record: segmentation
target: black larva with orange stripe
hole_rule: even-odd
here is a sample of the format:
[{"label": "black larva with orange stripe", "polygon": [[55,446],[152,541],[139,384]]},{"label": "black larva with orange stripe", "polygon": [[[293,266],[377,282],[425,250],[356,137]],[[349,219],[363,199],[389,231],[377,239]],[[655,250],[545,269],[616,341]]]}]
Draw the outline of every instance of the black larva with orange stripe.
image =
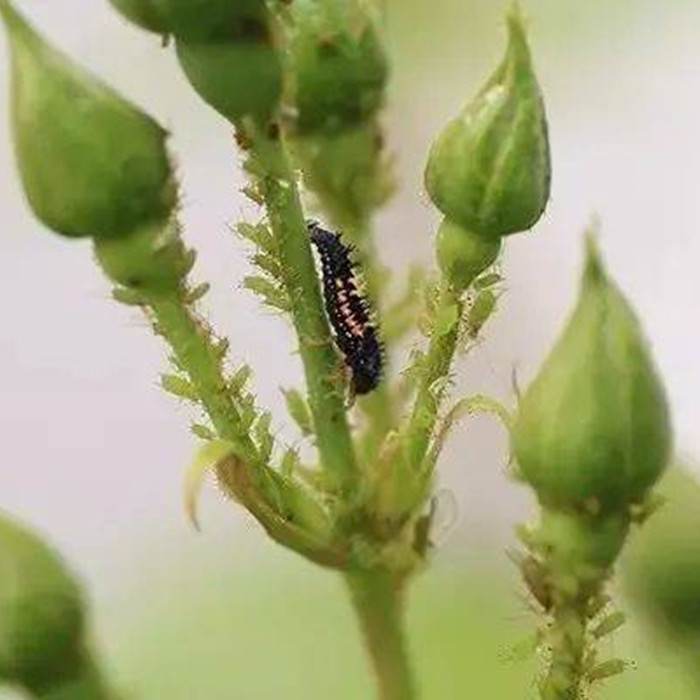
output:
[{"label": "black larva with orange stripe", "polygon": [[371,318],[368,302],[360,294],[354,273],[356,265],[350,258],[350,249],[342,242],[339,234],[323,229],[317,222],[308,222],[308,228],[312,242],[318,251],[322,265],[323,287],[326,310],[335,335],[335,341],[352,373],[352,389],[354,394],[367,394],[377,387],[381,378],[383,359],[382,346]]}]

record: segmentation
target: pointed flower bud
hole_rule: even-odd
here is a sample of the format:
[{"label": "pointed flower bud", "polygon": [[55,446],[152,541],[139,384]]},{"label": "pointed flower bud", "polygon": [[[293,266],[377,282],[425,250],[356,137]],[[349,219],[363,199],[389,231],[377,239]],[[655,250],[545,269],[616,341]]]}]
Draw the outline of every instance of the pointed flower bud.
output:
[{"label": "pointed flower bud", "polygon": [[508,47],[502,63],[472,102],[468,104],[460,116],[450,122],[434,143],[429,158],[425,176],[427,189],[434,203],[446,216],[467,229],[488,237],[499,237],[529,229],[540,219],[550,194],[551,166],[544,106],[534,69],[522,18],[516,6],[508,16]]},{"label": "pointed flower bud", "polygon": [[48,227],[65,236],[102,238],[126,234],[147,222],[166,219],[176,202],[176,191],[165,146],[166,133],[159,125],[45,42],[5,0],[0,0],[0,12],[9,33],[12,64],[12,85],[11,108],[16,153],[21,177],[29,202],[37,217]]},{"label": "pointed flower bud", "polygon": [[82,596],[77,584],[57,555],[35,536],[16,524],[5,515],[0,514],[0,681],[17,684],[30,689],[46,688],[70,678],[80,665],[84,638],[84,616]]},{"label": "pointed flower bud", "polygon": [[293,23],[290,50],[293,79],[294,102],[297,112],[297,127],[301,133],[319,132],[330,133],[344,130],[367,120],[378,111],[382,104],[388,76],[388,63],[378,27],[373,18],[359,3],[335,0],[298,0],[292,5]]},{"label": "pointed flower bud", "polygon": [[500,237],[492,239],[475,234],[450,221],[445,219],[438,230],[437,251],[438,263],[443,274],[453,288],[457,291],[463,291],[469,287],[476,278],[480,274],[494,263],[498,257],[501,247]]},{"label": "pointed flower bud", "polygon": [[177,222],[171,221],[165,224],[159,223],[149,224],[126,236],[110,239],[99,239],[95,241],[95,252],[99,263],[109,278],[116,283],[133,290],[155,292],[175,290],[181,285],[188,272],[190,260],[185,247],[180,237]]},{"label": "pointed flower bud", "polygon": [[233,124],[248,116],[263,121],[269,118],[278,106],[282,90],[282,66],[277,50],[267,41],[253,40],[235,41],[195,42],[177,39],[177,50],[179,61],[188,79],[201,98]]},{"label": "pointed flower bud", "polygon": [[668,461],[671,443],[671,430],[665,394],[637,319],[627,300],[607,275],[593,240],[589,237],[586,265],[578,304],[564,331],[538,375],[523,397],[513,432],[513,448],[522,478],[534,488],[541,502],[546,506],[624,509],[628,504],[640,501],[661,475]]},{"label": "pointed flower bud", "polygon": [[161,0],[109,0],[116,10],[133,23],[138,26],[149,31],[166,36],[170,32],[165,13],[161,6]]}]

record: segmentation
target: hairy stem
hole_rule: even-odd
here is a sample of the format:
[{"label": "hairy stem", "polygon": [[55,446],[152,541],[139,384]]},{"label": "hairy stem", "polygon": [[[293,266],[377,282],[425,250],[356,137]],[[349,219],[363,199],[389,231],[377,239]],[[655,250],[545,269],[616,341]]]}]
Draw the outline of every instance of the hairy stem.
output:
[{"label": "hairy stem", "polygon": [[406,647],[403,624],[404,611],[402,587],[390,574],[382,571],[350,572],[346,578],[360,623],[365,642],[375,674],[378,686],[380,700],[411,700],[418,697]]},{"label": "hairy stem", "polygon": [[458,294],[445,285],[440,294],[437,314],[438,318],[444,312],[454,309],[456,320],[446,333],[435,327],[432,334],[413,409],[406,432],[405,440],[407,461],[410,466],[415,469],[419,468],[426,453],[437,421],[440,405],[445,393],[445,385],[439,387],[438,383],[448,378],[460,335],[460,323],[463,313],[463,303]]},{"label": "hairy stem", "polygon": [[553,613],[551,626],[549,630],[548,638],[551,649],[551,660],[548,672],[541,686],[542,700],[578,700],[581,696],[584,673],[584,661],[586,650],[586,634],[587,618],[585,610],[572,601],[567,603],[557,605]]},{"label": "hairy stem", "polygon": [[195,315],[179,291],[168,294],[155,294],[147,296],[147,306],[156,330],[167,342],[173,350],[178,365],[186,372],[219,436],[243,446],[247,454],[255,455],[257,451],[255,445],[246,432],[241,429],[240,415],[228,392],[220,354],[212,341],[212,335],[204,321]]},{"label": "hairy stem", "polygon": [[543,507],[539,528],[528,539],[532,556],[526,559],[521,566],[526,583],[537,600],[546,607],[548,615],[547,625],[542,630],[542,639],[549,655],[547,672],[540,683],[541,700],[580,700],[591,682],[619,673],[619,660],[600,662],[597,658],[597,640],[614,631],[618,625],[606,629],[605,616],[609,601],[602,592],[626,539],[630,524],[629,514],[624,511],[596,514]]},{"label": "hairy stem", "polygon": [[272,230],[278,245],[283,267],[284,281],[291,305],[292,320],[299,340],[300,353],[305,371],[310,407],[314,421],[318,449],[324,467],[343,493],[353,492],[357,475],[354,451],[347,420],[342,378],[342,367],[334,347],[325,313],[310,242],[299,196],[297,184],[281,134],[264,135],[251,130],[247,135],[251,143],[252,155],[259,169],[259,183]]}]

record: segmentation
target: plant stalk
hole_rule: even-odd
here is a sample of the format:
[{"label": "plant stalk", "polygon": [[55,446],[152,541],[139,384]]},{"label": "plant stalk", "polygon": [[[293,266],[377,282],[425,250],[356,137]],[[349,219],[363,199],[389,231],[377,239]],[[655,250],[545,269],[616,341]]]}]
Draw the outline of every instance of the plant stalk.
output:
[{"label": "plant stalk", "polygon": [[404,603],[402,586],[390,573],[382,571],[356,572],[347,573],[346,579],[350,589],[353,603],[360,622],[361,629],[374,671],[377,683],[379,700],[414,700],[418,695],[408,656],[404,631]]},{"label": "plant stalk", "polygon": [[587,646],[586,639],[587,616],[584,609],[572,603],[558,605],[554,611],[551,626],[548,632],[548,642],[551,649],[551,660],[547,674],[542,683],[540,690],[542,700],[578,700],[581,696],[584,677],[584,660]]},{"label": "plant stalk", "polygon": [[309,237],[300,201],[297,183],[281,133],[262,134],[251,128],[247,134],[260,185],[271,227],[279,248],[285,285],[291,305],[292,320],[298,337],[316,435],[317,445],[323,465],[342,493],[349,494],[354,491],[358,476],[353,445],[347,420],[344,392],[343,369],[333,343],[325,312]]},{"label": "plant stalk", "polygon": [[[440,405],[443,398],[452,363],[459,340],[464,306],[460,297],[455,291],[444,285],[440,293],[437,315],[439,317],[442,311],[454,306],[457,314],[457,320],[447,333],[438,333],[434,328],[431,338],[413,409],[406,431],[405,438],[407,462],[412,469],[419,469],[426,454],[438,417]],[[442,381],[446,382],[441,386],[437,385]]]},{"label": "plant stalk", "polygon": [[147,297],[147,306],[156,330],[167,342],[173,350],[176,361],[187,374],[215,428],[220,437],[243,446],[248,454],[256,454],[257,448],[246,432],[242,430],[240,416],[228,393],[220,355],[213,343],[211,334],[204,321],[197,317],[187,304],[180,291],[166,294],[152,294]]}]

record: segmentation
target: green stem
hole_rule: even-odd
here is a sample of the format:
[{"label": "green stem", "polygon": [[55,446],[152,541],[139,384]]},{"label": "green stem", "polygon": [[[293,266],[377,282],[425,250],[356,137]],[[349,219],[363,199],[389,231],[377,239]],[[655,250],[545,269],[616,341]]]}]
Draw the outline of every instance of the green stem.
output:
[{"label": "green stem", "polygon": [[[596,616],[604,610],[606,605],[601,593],[629,533],[630,515],[624,511],[596,514],[543,507],[539,529],[531,535],[530,546],[536,566],[523,573],[530,589],[547,608],[549,619],[543,635],[550,656],[547,672],[540,685],[541,700],[580,700],[585,689],[595,677],[595,672],[605,670],[595,665],[597,640],[609,633],[595,627]],[[594,633],[589,634],[588,626],[593,626]]]},{"label": "green stem", "polygon": [[583,609],[572,602],[558,605],[553,614],[548,639],[551,650],[551,659],[549,669],[540,689],[542,700],[578,700],[581,696],[584,674],[584,659],[586,651],[586,635],[587,617]]},{"label": "green stem", "polygon": [[205,323],[194,314],[179,292],[147,295],[147,306],[153,319],[156,330],[168,343],[172,349],[178,364],[187,374],[219,436],[243,446],[247,454],[255,455],[257,451],[255,445],[246,432],[241,429],[240,415],[228,392],[220,354],[212,341],[211,333]]},{"label": "green stem", "polygon": [[31,696],[39,700],[116,700],[116,695],[110,691],[106,682],[92,655],[87,650],[75,674],[68,680],[48,689],[30,691]]},{"label": "green stem", "polygon": [[259,181],[271,227],[278,245],[284,269],[284,281],[291,305],[292,320],[298,336],[319,452],[324,467],[335,480],[339,489],[346,494],[354,490],[357,474],[353,445],[347,420],[342,379],[342,371],[332,340],[325,312],[309,238],[299,197],[297,183],[281,135],[265,136],[251,130],[249,134],[253,157],[259,166]]},{"label": "green stem", "polygon": [[412,700],[418,696],[407,652],[403,626],[404,609],[402,587],[389,573],[380,571],[348,573],[346,578],[360,623],[365,642],[375,674],[378,686],[380,700]]},{"label": "green stem", "polygon": [[424,361],[424,368],[422,372],[412,413],[405,435],[406,454],[409,466],[414,469],[419,468],[427,451],[438,417],[440,405],[445,393],[445,387],[436,386],[439,382],[448,378],[459,340],[461,321],[464,307],[459,295],[454,291],[445,285],[441,291],[436,317],[440,317],[441,313],[452,308],[456,310],[457,320],[446,333],[441,333],[439,328],[433,330],[428,351]]}]

